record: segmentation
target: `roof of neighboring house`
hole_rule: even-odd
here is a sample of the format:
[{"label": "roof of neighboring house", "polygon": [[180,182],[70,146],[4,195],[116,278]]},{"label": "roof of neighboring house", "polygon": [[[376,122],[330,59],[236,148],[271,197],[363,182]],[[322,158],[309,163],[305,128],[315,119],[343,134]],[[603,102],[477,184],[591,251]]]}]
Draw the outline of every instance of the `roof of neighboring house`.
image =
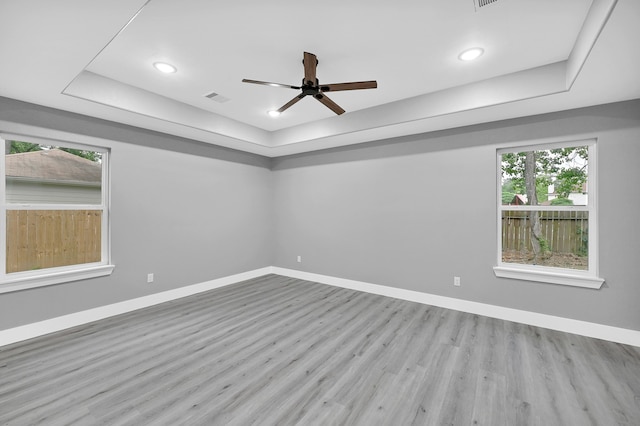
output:
[{"label": "roof of neighboring house", "polygon": [[45,150],[5,155],[5,161],[6,166],[5,173],[8,177],[16,177],[43,180],[66,181],[94,183],[100,183],[102,177],[101,164],[92,161],[66,152],[58,149]]},{"label": "roof of neighboring house", "polygon": [[513,197],[513,198],[511,202],[508,204],[515,205],[526,205],[527,203],[527,199],[525,195],[517,194]]}]

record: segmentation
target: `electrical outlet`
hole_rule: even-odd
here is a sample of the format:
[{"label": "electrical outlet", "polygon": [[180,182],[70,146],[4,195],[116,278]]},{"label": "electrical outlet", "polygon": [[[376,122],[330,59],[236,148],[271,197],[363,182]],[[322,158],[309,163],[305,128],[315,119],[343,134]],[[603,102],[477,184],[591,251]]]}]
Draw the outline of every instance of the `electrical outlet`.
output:
[{"label": "electrical outlet", "polygon": [[154,275],[153,273],[149,273],[148,275],[147,273],[147,283],[152,283],[154,280]]},{"label": "electrical outlet", "polygon": [[297,262],[300,263],[302,262],[302,258],[299,254],[297,257]]},{"label": "electrical outlet", "polygon": [[454,286],[459,286],[461,285],[460,278],[461,277],[455,276],[454,277]]}]

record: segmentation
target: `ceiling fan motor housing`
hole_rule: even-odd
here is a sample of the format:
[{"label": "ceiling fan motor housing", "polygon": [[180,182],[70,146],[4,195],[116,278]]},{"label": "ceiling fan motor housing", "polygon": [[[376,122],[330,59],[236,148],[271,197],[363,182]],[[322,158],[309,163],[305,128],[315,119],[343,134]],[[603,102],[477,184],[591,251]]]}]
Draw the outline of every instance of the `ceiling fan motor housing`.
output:
[{"label": "ceiling fan motor housing", "polygon": [[303,78],[302,92],[305,96],[308,95],[315,95],[319,93],[320,92],[320,88],[319,83],[317,78],[315,84],[312,84],[308,82],[305,82]]}]

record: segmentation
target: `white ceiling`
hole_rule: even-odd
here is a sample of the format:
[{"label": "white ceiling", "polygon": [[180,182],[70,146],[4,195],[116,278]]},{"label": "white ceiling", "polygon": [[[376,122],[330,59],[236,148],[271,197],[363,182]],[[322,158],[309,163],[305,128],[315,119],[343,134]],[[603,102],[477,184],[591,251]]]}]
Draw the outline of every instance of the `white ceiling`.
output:
[{"label": "white ceiling", "polygon": [[[378,139],[630,99],[640,98],[640,64],[637,43],[640,38],[640,0],[498,0],[480,8],[473,0],[405,0],[399,3],[379,0],[327,0],[320,2],[293,0],[215,2],[208,0],[63,0],[2,0],[3,35],[0,39],[0,96],[17,99],[269,156],[278,156]],[[302,55],[305,50],[318,56],[317,76],[322,84],[377,79],[378,89],[330,93],[330,97],[348,112],[338,116],[309,96],[274,119],[265,112],[279,108],[297,94],[296,90],[242,83],[243,78],[300,85],[303,75]],[[458,53],[474,45],[485,49],[485,54],[473,63],[457,60]],[[156,61],[170,62],[179,69],[175,74],[161,74],[151,66]],[[213,91],[229,99],[222,103],[203,97]]]}]

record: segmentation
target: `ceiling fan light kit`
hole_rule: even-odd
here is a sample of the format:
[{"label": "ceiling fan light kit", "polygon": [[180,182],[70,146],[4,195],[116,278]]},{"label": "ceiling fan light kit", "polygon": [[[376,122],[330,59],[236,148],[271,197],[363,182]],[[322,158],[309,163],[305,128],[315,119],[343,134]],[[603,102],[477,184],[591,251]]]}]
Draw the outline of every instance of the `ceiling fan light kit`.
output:
[{"label": "ceiling fan light kit", "polygon": [[292,99],[277,110],[268,112],[270,116],[277,116],[306,96],[311,96],[333,111],[337,116],[342,114],[346,111],[328,97],[324,92],[330,92],[351,90],[372,89],[377,88],[377,81],[372,81],[350,82],[344,83],[326,84],[320,85],[319,81],[316,76],[318,61],[316,55],[305,51],[303,56],[304,76],[301,86],[297,86],[247,79],[243,79],[242,82],[294,89],[295,90],[301,90],[301,93]]}]

